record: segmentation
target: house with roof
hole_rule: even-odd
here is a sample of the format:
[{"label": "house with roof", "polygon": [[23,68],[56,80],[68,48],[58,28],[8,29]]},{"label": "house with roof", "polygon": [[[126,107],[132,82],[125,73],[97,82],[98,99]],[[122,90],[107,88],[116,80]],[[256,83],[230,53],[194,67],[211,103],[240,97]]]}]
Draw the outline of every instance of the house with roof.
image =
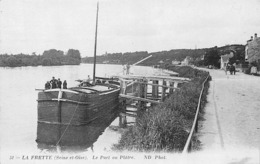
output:
[{"label": "house with roof", "polygon": [[187,57],[181,62],[181,65],[190,65],[190,63],[192,60],[193,59],[189,56],[185,56]]},{"label": "house with roof", "polygon": [[181,62],[176,60],[172,60],[172,65],[180,65],[181,63]]},{"label": "house with roof", "polygon": [[253,39],[253,36],[251,36],[251,39],[247,41],[247,43],[245,47],[245,60],[246,60],[250,63],[256,62],[256,63],[260,64],[260,37],[257,37],[257,34],[255,34]]}]

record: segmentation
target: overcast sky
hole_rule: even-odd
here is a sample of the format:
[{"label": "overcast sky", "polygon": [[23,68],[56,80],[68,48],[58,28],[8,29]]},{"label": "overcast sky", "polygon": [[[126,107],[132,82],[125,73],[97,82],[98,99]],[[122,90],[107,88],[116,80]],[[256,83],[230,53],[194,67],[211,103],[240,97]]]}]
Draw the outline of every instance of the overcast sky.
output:
[{"label": "overcast sky", "polygon": [[[216,46],[223,46],[227,44],[246,44],[246,41],[255,33],[260,33],[260,0],[99,0],[100,7],[99,14],[98,43],[97,49],[98,55],[115,52],[122,52],[145,51],[151,52],[183,48],[194,49],[197,45],[197,48],[206,48]],[[95,21],[96,7],[97,0],[0,0],[0,53],[30,53],[35,52],[38,54],[46,50],[54,48],[65,51],[71,48],[80,50],[82,56],[93,56],[94,46]]]}]

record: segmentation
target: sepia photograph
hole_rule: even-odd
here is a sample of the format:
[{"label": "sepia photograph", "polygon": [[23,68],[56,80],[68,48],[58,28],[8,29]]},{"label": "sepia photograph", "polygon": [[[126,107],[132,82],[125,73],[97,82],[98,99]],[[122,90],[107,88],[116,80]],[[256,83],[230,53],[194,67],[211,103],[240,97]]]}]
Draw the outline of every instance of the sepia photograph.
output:
[{"label": "sepia photograph", "polygon": [[22,164],[117,163],[196,164],[206,163],[219,164],[260,164],[260,0],[101,0],[0,0],[0,164]]}]

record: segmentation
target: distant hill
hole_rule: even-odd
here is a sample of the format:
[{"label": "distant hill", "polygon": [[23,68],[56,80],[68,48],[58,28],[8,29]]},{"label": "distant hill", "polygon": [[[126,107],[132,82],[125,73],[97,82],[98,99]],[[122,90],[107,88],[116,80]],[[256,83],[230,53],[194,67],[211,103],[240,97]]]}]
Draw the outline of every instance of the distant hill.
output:
[{"label": "distant hill", "polygon": [[[150,55],[148,53],[147,51],[141,51],[139,52],[135,52],[117,53],[109,53],[99,56],[97,56],[96,61],[96,63],[113,64],[133,64]],[[84,57],[86,58],[82,58],[82,62],[85,63],[93,63],[94,60],[93,57]]]},{"label": "distant hill", "polygon": [[[234,51],[235,55],[233,60],[236,61],[242,62],[244,59],[244,52],[245,46],[243,45],[237,45],[233,44],[235,45],[228,45],[220,47],[216,47],[199,49],[172,49],[174,50],[155,52],[149,53],[146,51],[137,52],[117,53],[112,53],[104,54],[100,56],[97,56],[97,60],[96,58],[97,63],[112,64],[133,64],[148,56],[152,55],[152,57],[139,64],[140,65],[158,65],[161,60],[165,63],[170,63],[173,61],[182,61],[188,56],[190,57],[196,66],[196,62],[201,61],[202,57],[203,57],[208,54],[214,49],[217,51],[218,59],[216,60],[219,60],[220,56],[230,52],[228,51]],[[85,63],[93,63],[93,57],[84,57],[86,58],[82,58],[82,62]],[[207,62],[203,64],[207,65]],[[218,62],[220,61],[215,61]]]}]

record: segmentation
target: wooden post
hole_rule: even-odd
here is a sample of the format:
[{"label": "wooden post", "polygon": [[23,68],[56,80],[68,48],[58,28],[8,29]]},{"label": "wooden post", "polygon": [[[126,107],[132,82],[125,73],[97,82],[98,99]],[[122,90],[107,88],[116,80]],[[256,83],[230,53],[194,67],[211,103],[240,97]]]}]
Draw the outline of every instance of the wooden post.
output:
[{"label": "wooden post", "polygon": [[[146,80],[143,82],[145,82],[144,87],[144,98],[147,98],[148,86],[148,82],[150,81]],[[147,107],[147,102],[143,102],[143,106],[145,110]]]},{"label": "wooden post", "polygon": [[147,80],[143,81],[145,82],[144,87],[144,93],[143,97],[146,98],[147,98],[147,94],[148,84],[147,86],[148,81]]},{"label": "wooden post", "polygon": [[[141,97],[141,93],[142,91],[141,92],[142,87],[140,86],[143,84],[139,83],[138,84],[138,97]],[[137,110],[138,112],[141,108],[141,101],[138,101]]]},{"label": "wooden post", "polygon": [[[178,82],[175,82],[174,85],[175,88],[179,88],[178,87]],[[177,89],[173,90],[175,91]]]},{"label": "wooden post", "polygon": [[122,80],[120,80],[120,89],[121,87],[120,93],[122,94],[126,94],[126,81]]},{"label": "wooden post", "polygon": [[[154,86],[153,84],[152,89],[152,98],[157,99],[158,97],[159,92],[158,87],[159,86]],[[152,83],[155,84],[159,84],[158,81],[159,80],[153,80]],[[156,104],[151,104],[151,106],[154,106]]]},{"label": "wooden post", "polygon": [[[147,95],[146,94],[147,90],[146,92],[147,86],[147,84],[142,84],[142,98],[146,98]],[[142,101],[141,102],[142,106],[141,104],[141,109],[144,110],[146,109],[146,102]],[[142,81],[146,83],[147,81],[146,80]]]},{"label": "wooden post", "polygon": [[123,80],[120,80],[120,93],[124,94],[123,93]]},{"label": "wooden post", "polygon": [[122,114],[120,112],[119,117],[119,126],[121,129],[122,125]]},{"label": "wooden post", "polygon": [[[173,89],[171,88],[170,88],[169,93],[170,94],[174,93],[173,92]],[[175,86],[174,85],[173,83],[175,82],[170,82],[170,87],[171,87]]]},{"label": "wooden post", "polygon": [[[152,86],[152,97],[154,98],[158,98],[158,86]],[[158,84],[158,80],[153,80],[153,84]]]},{"label": "wooden post", "polygon": [[[122,107],[121,111],[122,110],[119,116],[119,127],[121,128],[125,128],[127,123],[125,112],[126,112],[126,100],[124,99],[121,103],[121,109]],[[122,80],[120,80],[120,85],[121,91],[120,89],[121,94],[126,94],[126,81]]]},{"label": "wooden post", "polygon": [[[143,98],[144,98],[144,95],[145,85],[141,83],[139,83],[139,90],[138,97]],[[140,110],[144,109],[144,103],[146,103],[142,101],[138,101],[138,110]]]},{"label": "wooden post", "polygon": [[[165,87],[162,87],[161,101],[163,102],[165,98]],[[166,85],[166,81],[164,79],[163,81],[163,85]]]},{"label": "wooden post", "polygon": [[122,111],[119,116],[119,127],[121,128],[125,128],[127,124],[126,113],[126,100],[123,100],[121,104]]}]

